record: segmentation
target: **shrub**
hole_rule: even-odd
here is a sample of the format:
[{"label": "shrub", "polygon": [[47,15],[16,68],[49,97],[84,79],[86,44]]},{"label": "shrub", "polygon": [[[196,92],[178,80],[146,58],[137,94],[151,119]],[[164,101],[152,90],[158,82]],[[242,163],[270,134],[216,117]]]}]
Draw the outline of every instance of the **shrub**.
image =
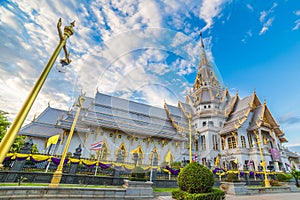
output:
[{"label": "shrub", "polygon": [[144,169],[138,166],[136,166],[131,172],[129,178],[129,180],[134,181],[146,181],[145,175],[145,171],[143,170]]},{"label": "shrub", "polygon": [[210,193],[205,193],[191,194],[187,192],[183,191],[179,189],[172,191],[172,198],[179,200],[224,200],[225,198],[225,192],[219,189],[215,188],[213,188]]},{"label": "shrub", "polygon": [[281,173],[277,174],[277,180],[280,182],[286,182],[291,181],[289,180],[293,178],[294,177],[290,174]]},{"label": "shrub", "polygon": [[182,171],[179,173],[178,180],[178,185],[181,190],[187,192],[191,194],[196,193],[205,193],[210,192],[214,183],[214,177],[212,172],[206,167],[196,162],[193,162],[184,167]]},{"label": "shrub", "polygon": [[226,178],[225,181],[228,182],[239,182],[237,175],[238,174],[230,173],[229,173]]}]

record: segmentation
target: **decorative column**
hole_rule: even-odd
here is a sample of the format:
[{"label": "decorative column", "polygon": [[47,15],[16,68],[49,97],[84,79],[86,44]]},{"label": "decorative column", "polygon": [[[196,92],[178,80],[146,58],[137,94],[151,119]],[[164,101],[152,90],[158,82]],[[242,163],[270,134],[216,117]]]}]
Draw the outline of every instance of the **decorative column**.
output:
[{"label": "decorative column", "polygon": [[270,183],[268,179],[268,177],[266,171],[266,162],[262,151],[261,144],[261,132],[259,128],[258,131],[254,130],[255,136],[256,134],[258,148],[259,148],[261,160],[262,160],[262,164],[264,175],[264,179],[265,187],[271,187]]}]

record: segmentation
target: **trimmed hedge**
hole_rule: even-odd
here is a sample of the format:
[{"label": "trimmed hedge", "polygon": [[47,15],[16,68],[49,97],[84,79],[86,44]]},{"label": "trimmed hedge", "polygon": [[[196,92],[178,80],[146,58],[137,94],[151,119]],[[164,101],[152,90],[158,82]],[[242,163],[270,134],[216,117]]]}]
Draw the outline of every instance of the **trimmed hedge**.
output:
[{"label": "trimmed hedge", "polygon": [[290,174],[282,173],[280,173],[276,175],[278,181],[281,182],[288,182],[294,177]]},{"label": "trimmed hedge", "polygon": [[136,166],[131,172],[129,177],[127,178],[131,181],[146,181],[147,179],[145,177],[145,171],[140,166]]},{"label": "trimmed hedge", "polygon": [[210,191],[212,192],[206,193],[190,194],[190,193],[183,191],[179,189],[172,191],[172,198],[179,200],[225,200],[225,192],[219,189],[215,188],[214,188]]},{"label": "trimmed hedge", "polygon": [[177,180],[179,188],[183,191],[185,191],[191,194],[196,193],[205,193],[210,192],[214,183],[214,177],[212,172],[206,167],[196,162],[192,162],[194,163],[190,163],[186,166],[183,169],[179,174]]}]

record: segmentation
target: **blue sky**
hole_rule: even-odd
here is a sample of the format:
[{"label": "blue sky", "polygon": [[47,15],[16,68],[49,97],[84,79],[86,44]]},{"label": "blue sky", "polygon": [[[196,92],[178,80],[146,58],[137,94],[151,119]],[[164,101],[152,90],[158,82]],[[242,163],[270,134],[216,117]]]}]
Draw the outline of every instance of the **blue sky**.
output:
[{"label": "blue sky", "polygon": [[300,139],[299,135],[300,125],[299,61],[300,55],[300,5],[298,0],[277,0],[271,1],[251,0],[173,0],[160,1],[154,0],[102,1],[71,1],[67,0],[55,1],[33,1],[19,0],[17,1],[0,1],[0,109],[8,111],[12,120],[24,101],[38,76],[58,43],[58,37],[56,27],[57,20],[61,17],[64,25],[68,25],[71,21],[76,20],[75,34],[68,40],[67,47],[71,53],[70,57],[73,61],[69,70],[65,73],[60,73],[53,68],[28,117],[27,122],[42,111],[50,101],[52,107],[67,109],[71,106],[81,91],[92,97],[97,89],[101,92],[162,107],[164,98],[169,104],[176,104],[178,98],[184,101],[184,96],[193,83],[199,59],[199,32],[203,31],[204,43],[210,60],[215,63],[216,72],[223,83],[233,94],[237,89],[241,97],[249,96],[255,88],[262,102],[265,98],[268,106],[286,134],[290,146],[300,147]]}]

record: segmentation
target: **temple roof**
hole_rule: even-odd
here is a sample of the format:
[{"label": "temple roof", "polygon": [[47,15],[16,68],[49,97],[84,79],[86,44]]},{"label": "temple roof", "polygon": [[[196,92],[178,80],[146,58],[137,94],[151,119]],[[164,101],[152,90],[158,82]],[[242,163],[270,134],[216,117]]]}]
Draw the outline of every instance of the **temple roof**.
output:
[{"label": "temple roof", "polygon": [[[82,112],[78,121],[78,127],[93,126],[99,126],[104,128],[120,130],[128,134],[134,134],[146,137],[159,137],[173,139],[185,140],[185,138],[181,136],[173,126],[164,109],[128,100],[127,100],[97,92],[94,101],[91,101],[89,106],[86,106],[86,110]],[[183,116],[176,107],[170,106],[172,110],[172,115],[176,121],[184,127],[186,123]],[[64,120],[60,120],[60,126],[65,128],[70,127],[74,114],[69,114]]]},{"label": "temple roof", "polygon": [[29,136],[36,136],[44,138],[48,138],[52,136],[62,132],[62,129],[58,128],[55,126],[57,121],[66,113],[66,111],[58,109],[53,108],[49,106],[37,117],[37,118],[30,123],[21,128],[21,129],[18,134]]}]

